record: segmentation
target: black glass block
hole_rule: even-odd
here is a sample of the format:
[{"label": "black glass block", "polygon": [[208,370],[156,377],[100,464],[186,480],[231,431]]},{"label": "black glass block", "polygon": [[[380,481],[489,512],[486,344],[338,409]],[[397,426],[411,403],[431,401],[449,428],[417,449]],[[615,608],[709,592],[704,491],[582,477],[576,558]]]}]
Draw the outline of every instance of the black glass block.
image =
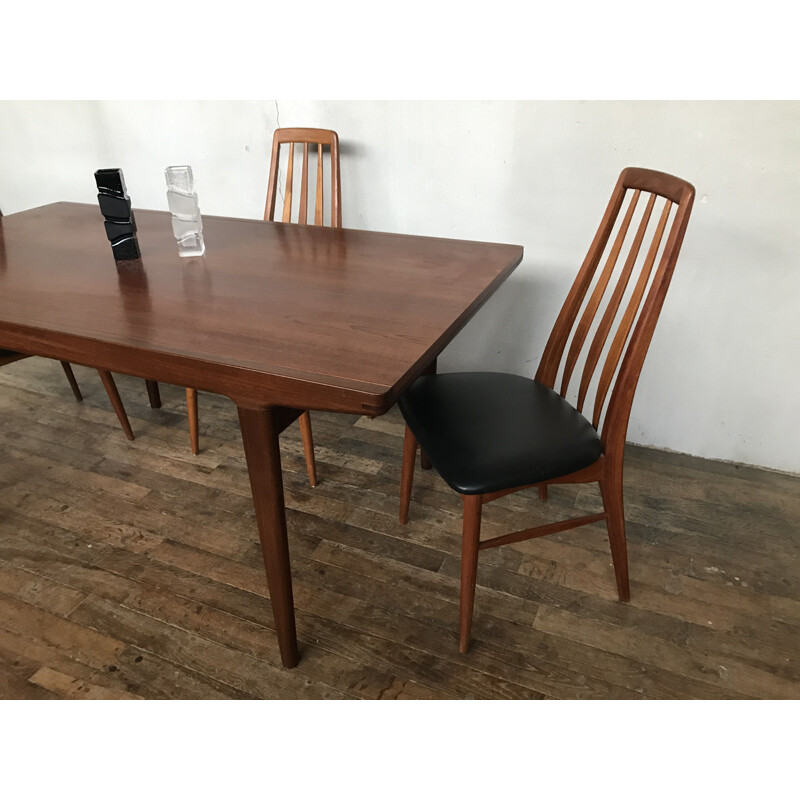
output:
[{"label": "black glass block", "polygon": [[115,260],[119,261],[130,260],[134,260],[140,258],[140,253],[137,240],[135,236],[129,236],[112,242],[112,249]]},{"label": "black glass block", "polygon": [[96,170],[95,177],[98,190],[98,200],[101,212],[105,219],[105,228],[107,237],[111,243],[115,260],[129,260],[139,258],[140,254],[136,237],[136,224],[127,193],[123,174],[120,168]]},{"label": "black glass block", "polygon": [[106,195],[101,193],[97,195],[101,211],[106,218],[117,218],[128,219],[131,215],[131,210],[129,201],[125,197]]},{"label": "black glass block", "polygon": [[122,237],[132,237],[135,233],[135,228],[130,220],[121,221],[116,219],[106,219],[104,224],[108,240],[113,243]]},{"label": "black glass block", "polygon": [[108,168],[95,171],[95,178],[98,190],[106,194],[122,196],[127,196],[127,192],[123,174],[121,168]]}]

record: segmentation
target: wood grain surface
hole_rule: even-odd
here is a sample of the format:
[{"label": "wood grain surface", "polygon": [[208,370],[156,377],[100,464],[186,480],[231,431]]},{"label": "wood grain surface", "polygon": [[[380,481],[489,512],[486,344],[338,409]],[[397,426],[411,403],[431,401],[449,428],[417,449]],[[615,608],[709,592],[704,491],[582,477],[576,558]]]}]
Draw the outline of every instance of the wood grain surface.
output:
[{"label": "wood grain surface", "polygon": [[[603,523],[482,552],[477,575],[477,597],[470,654],[459,656],[457,634],[462,502],[433,471],[418,471],[413,490],[414,514],[406,527],[397,521],[404,427],[395,410],[378,419],[322,413],[314,419],[320,483],[309,488],[299,431],[295,423],[280,437],[301,662],[293,671],[282,668],[272,623],[235,405],[222,396],[200,394],[203,452],[195,458],[186,449],[184,390],[164,384],[161,409],[151,409],[139,381],[121,376],[118,385],[138,435],[131,444],[123,438],[95,371],[75,367],[86,400],[78,406],[57,362],[32,358],[2,368],[0,382],[0,698],[599,698],[800,698],[800,477],[629,446],[625,478],[632,602],[618,603]],[[501,498],[482,510],[486,535],[603,509],[595,485],[551,486],[547,505],[531,490]]]},{"label": "wood grain surface", "polygon": [[523,248],[517,246],[204,216],[205,257],[197,259],[179,258],[167,213],[135,209],[141,260],[115,265],[97,207],[85,204],[57,203],[2,218],[0,230],[0,340],[4,347],[151,379],[226,394],[245,404],[259,402],[303,408],[379,414],[388,409],[401,390],[431,361],[520,262]]}]

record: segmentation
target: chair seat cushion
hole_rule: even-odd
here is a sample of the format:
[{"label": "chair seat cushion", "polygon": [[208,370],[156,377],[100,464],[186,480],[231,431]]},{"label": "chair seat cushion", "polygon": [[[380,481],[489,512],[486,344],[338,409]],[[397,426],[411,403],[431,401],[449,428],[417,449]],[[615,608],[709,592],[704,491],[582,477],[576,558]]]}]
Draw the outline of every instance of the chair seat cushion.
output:
[{"label": "chair seat cushion", "polygon": [[420,377],[399,399],[398,404],[408,426],[437,471],[452,488],[462,494],[481,494],[541,482],[565,475],[591,465],[602,455],[601,439],[587,419],[549,387],[525,377],[502,373],[447,373]]}]

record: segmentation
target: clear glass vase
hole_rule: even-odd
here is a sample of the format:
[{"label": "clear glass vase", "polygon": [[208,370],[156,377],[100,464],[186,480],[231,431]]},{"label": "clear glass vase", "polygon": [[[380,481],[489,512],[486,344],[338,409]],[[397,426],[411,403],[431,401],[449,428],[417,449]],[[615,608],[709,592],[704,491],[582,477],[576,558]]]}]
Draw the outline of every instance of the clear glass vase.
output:
[{"label": "clear glass vase", "polygon": [[179,257],[203,256],[205,249],[202,228],[202,220],[194,185],[191,166],[169,166],[165,170],[168,203],[172,218],[173,232],[178,244]]}]

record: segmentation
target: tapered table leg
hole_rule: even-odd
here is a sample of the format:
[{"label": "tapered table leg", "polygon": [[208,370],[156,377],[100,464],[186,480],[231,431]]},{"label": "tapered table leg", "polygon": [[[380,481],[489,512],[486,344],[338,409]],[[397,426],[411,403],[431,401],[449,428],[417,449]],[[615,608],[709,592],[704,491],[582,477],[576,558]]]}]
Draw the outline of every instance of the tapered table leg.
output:
[{"label": "tapered table leg", "polygon": [[278,408],[254,409],[238,407],[239,418],[270,596],[282,662],[288,669],[297,665],[299,657],[296,634],[290,564],[285,515],[283,487],[278,436],[282,428],[277,418]]}]

